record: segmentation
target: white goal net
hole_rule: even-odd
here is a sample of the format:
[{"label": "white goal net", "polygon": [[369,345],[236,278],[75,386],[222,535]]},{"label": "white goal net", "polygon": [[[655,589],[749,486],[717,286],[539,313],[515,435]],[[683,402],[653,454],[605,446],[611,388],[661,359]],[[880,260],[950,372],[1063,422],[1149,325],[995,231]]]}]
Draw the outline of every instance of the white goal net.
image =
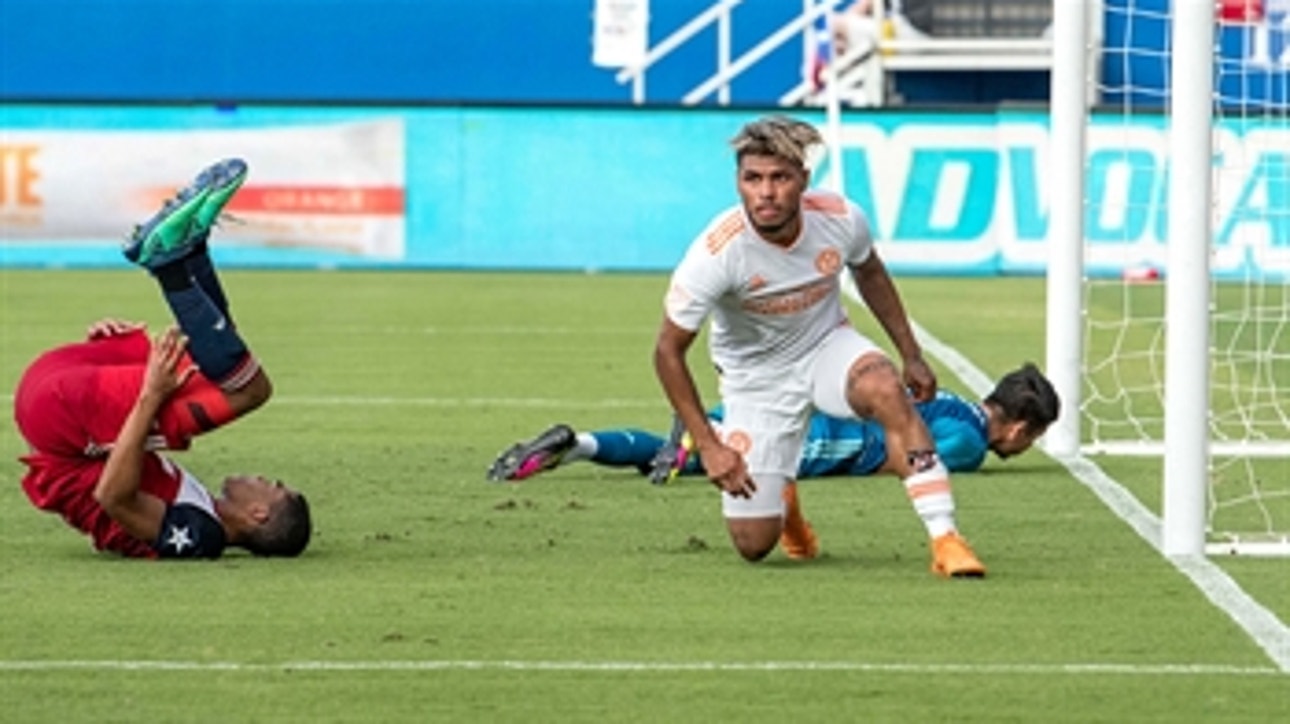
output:
[{"label": "white goal net", "polygon": [[[1181,118],[1176,99],[1173,54],[1206,50],[1182,47],[1173,30],[1178,2],[1167,0],[1106,0],[1099,110],[1088,117],[1085,180],[1089,198],[1107,200],[1084,208],[1084,268],[1080,421],[1082,450],[1089,454],[1162,455],[1179,442],[1166,436],[1168,409],[1191,403],[1165,382],[1170,364],[1168,333],[1208,335],[1208,381],[1197,375],[1209,446],[1205,517],[1206,551],[1290,555],[1290,0],[1222,0],[1215,4],[1212,53],[1212,112],[1208,118]],[[1168,207],[1179,200],[1196,206],[1210,222],[1207,279],[1170,266],[1170,244],[1188,243]],[[1177,146],[1170,146],[1172,127],[1181,122],[1201,123],[1213,157],[1205,198],[1187,198],[1186,185],[1204,186],[1177,169]],[[1208,299],[1208,319],[1183,324],[1167,315],[1169,285],[1193,285],[1189,292]]]}]

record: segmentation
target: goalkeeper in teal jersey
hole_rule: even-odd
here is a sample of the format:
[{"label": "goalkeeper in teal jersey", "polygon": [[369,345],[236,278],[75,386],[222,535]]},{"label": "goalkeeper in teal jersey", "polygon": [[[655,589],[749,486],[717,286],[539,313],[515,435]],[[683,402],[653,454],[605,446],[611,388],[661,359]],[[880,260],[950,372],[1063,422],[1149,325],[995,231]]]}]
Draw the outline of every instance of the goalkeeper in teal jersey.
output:
[{"label": "goalkeeper in teal jersey", "polygon": [[[970,472],[980,468],[991,450],[1002,459],[1024,452],[1043,434],[1059,414],[1059,400],[1049,380],[1031,363],[1003,376],[991,393],[979,404],[943,390],[931,400],[914,405],[930,431],[938,456],[951,472]],[[609,467],[634,467],[657,484],[667,483],[677,475],[701,473],[701,461],[690,452],[679,424],[668,437],[637,429],[614,429],[580,433],[563,424],[557,424],[531,440],[515,444],[500,455],[489,470],[489,479],[519,481],[566,464],[582,460]],[[815,411],[811,417],[798,468],[798,479],[834,476],[867,476],[889,471],[885,430],[874,420],[831,417]],[[710,411],[708,417],[719,422],[723,417],[721,408]]]}]

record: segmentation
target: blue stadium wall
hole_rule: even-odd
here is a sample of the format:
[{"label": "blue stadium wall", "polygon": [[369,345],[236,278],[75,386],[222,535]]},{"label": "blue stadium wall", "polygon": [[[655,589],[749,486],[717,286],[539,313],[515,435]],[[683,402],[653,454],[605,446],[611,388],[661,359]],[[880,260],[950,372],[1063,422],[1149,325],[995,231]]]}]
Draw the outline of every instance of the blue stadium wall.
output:
[{"label": "blue stadium wall", "polygon": [[[593,0],[63,0],[3,0],[0,11],[0,98],[36,101],[176,101],[233,99],[244,102],[628,103],[631,89],[614,81],[614,72],[590,64]],[[950,73],[906,73],[898,90],[912,103],[990,103],[1005,100],[1044,100],[1047,95],[1047,74],[1034,72],[987,73],[959,70]],[[716,29],[713,25],[658,63],[648,74],[648,102],[671,105],[716,71]],[[802,43],[791,40],[733,81],[731,92],[736,105],[769,105],[801,79]],[[799,0],[745,0],[732,15],[733,53],[747,50],[802,12]],[[651,40],[656,43],[712,3],[708,0],[651,0]]]},{"label": "blue stadium wall", "polygon": [[[5,0],[0,5],[0,98],[34,100],[137,100],[340,101],[474,103],[626,103],[631,89],[614,81],[613,72],[590,64],[593,0]],[[649,78],[650,98],[671,103],[714,72],[716,37],[712,27],[658,65]],[[802,44],[790,42],[736,81],[733,90],[742,103],[768,103],[800,77]],[[749,0],[736,10],[735,52],[745,50],[802,11],[797,0]],[[709,5],[709,0],[652,0],[652,28],[656,41]]]},{"label": "blue stadium wall", "polygon": [[[615,83],[612,71],[591,65],[591,0],[3,0],[0,4],[0,101],[74,101],[405,102],[511,104],[622,104],[630,102],[630,88]],[[1161,106],[1167,89],[1169,0],[1105,0],[1103,79],[1109,105],[1130,101],[1137,107]],[[1272,13],[1257,24],[1223,24],[1218,39],[1223,55],[1218,90],[1229,102],[1287,104],[1288,33],[1284,5],[1268,4]],[[898,90],[912,103],[986,103],[1047,98],[1047,79],[1043,73],[957,72],[907,73],[898,78]],[[716,30],[711,27],[651,68],[648,78],[648,102],[670,106],[715,71]],[[799,42],[788,42],[735,80],[731,92],[734,105],[768,106],[799,80],[803,50]],[[735,55],[749,49],[802,10],[798,0],[746,0],[735,10],[732,30]],[[710,0],[651,0],[651,40],[657,42],[711,4]],[[1236,72],[1258,27],[1266,29],[1271,52],[1281,64],[1252,74]]]}]

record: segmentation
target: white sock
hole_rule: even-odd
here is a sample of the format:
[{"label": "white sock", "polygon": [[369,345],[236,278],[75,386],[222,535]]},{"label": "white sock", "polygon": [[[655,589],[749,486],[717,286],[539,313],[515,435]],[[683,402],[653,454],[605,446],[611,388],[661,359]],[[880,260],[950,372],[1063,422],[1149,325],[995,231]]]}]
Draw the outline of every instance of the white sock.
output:
[{"label": "white sock", "polygon": [[580,432],[576,434],[576,444],[561,457],[561,464],[585,460],[589,459],[595,455],[598,450],[598,444],[594,436],[586,432]]},{"label": "white sock", "polygon": [[934,539],[956,530],[954,517],[955,509],[948,471],[938,459],[934,466],[905,478],[903,483],[916,512],[922,520],[930,537]]}]

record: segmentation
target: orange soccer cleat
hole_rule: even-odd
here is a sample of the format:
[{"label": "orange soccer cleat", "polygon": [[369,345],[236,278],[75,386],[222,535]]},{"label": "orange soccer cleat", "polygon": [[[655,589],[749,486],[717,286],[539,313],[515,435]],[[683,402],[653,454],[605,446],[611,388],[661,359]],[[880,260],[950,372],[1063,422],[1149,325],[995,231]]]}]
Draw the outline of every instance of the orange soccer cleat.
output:
[{"label": "orange soccer cleat", "polygon": [[968,578],[983,578],[986,574],[986,569],[976,556],[967,542],[956,532],[950,532],[932,540],[933,561],[931,567],[932,572],[943,577]]},{"label": "orange soccer cleat", "polygon": [[780,546],[788,558],[796,560],[808,560],[817,557],[819,553],[819,542],[817,536],[802,514],[796,492],[796,483],[785,486],[783,497],[786,507],[783,527],[780,538]]}]

